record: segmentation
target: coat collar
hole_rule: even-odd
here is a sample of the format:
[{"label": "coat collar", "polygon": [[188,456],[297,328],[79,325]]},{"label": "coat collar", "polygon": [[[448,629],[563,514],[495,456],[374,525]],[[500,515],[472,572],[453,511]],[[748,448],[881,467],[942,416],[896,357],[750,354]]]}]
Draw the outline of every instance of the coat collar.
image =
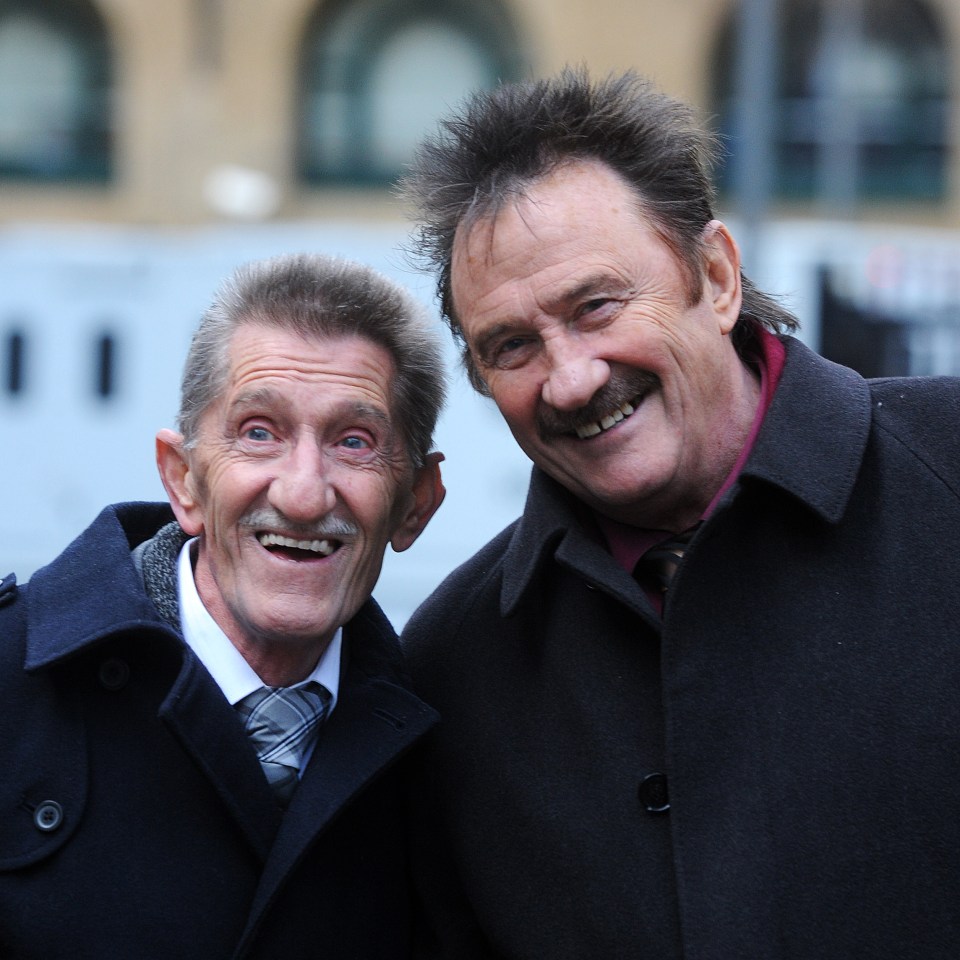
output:
[{"label": "coat collar", "polygon": [[[783,373],[753,450],[740,475],[771,484],[796,498],[829,523],[837,523],[842,518],[858,475],[870,430],[871,406],[868,383],[856,372],[823,359],[794,338],[784,337],[787,354]],[[551,557],[578,571],[590,582],[616,584],[627,576],[610,558],[585,510],[570,493],[535,467],[532,474],[525,508],[505,552],[501,608],[505,617],[514,611],[544,565]],[[726,496],[733,497],[742,487],[738,481]],[[626,602],[631,602],[629,590],[617,591]]]},{"label": "coat collar", "polygon": [[786,338],[787,358],[782,377],[750,458],[740,477],[753,477],[771,484],[794,496],[830,524],[838,523],[846,510],[862,463],[871,426],[871,400],[868,383],[854,371],[824,359],[793,338]]},{"label": "coat collar", "polygon": [[127,503],[106,507],[91,525],[56,559],[31,577],[27,593],[28,625],[25,666],[29,671],[51,665],[118,631],[137,628],[154,628],[170,633],[143,589],[143,582],[131,559],[131,549],[151,536],[173,516],[166,504]]}]

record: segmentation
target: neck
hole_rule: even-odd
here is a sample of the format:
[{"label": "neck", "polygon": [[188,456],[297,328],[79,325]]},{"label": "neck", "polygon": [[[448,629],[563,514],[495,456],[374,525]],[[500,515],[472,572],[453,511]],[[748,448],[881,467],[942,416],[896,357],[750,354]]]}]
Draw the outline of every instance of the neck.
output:
[{"label": "neck", "polygon": [[761,407],[761,385],[759,376],[738,358],[737,373],[726,414],[717,425],[715,455],[712,462],[714,467],[702,486],[702,494],[695,506],[681,520],[682,526],[670,529],[686,530],[711,512],[723,493],[733,484],[749,453],[755,433],[763,414]]},{"label": "neck", "polygon": [[194,563],[194,580],[201,603],[232,644],[267,687],[290,686],[306,679],[313,671],[333,638],[335,631],[326,636],[291,631],[289,623],[275,617],[272,626],[259,623],[239,606],[235,608],[227,602],[212,573],[201,549]]},{"label": "neck", "polygon": [[315,647],[306,655],[295,656],[295,651],[284,650],[280,651],[256,648],[239,648],[241,653],[266,686],[275,687],[288,687],[305,680],[315,669],[323,653],[329,644],[329,640],[318,653]]}]

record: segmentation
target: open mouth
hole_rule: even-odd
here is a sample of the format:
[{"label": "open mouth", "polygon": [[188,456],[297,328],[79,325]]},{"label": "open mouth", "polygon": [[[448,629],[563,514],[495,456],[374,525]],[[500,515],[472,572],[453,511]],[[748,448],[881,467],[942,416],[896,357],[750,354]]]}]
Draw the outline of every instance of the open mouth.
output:
[{"label": "open mouth", "polygon": [[586,439],[594,437],[612,428],[633,414],[643,400],[643,396],[637,396],[632,401],[628,401],[604,416],[599,420],[577,426],[575,430],[578,439]]},{"label": "open mouth", "polygon": [[268,532],[260,532],[256,536],[259,543],[266,549],[273,553],[298,561],[321,558],[330,556],[342,545],[340,541],[326,538],[322,539],[298,539]]}]

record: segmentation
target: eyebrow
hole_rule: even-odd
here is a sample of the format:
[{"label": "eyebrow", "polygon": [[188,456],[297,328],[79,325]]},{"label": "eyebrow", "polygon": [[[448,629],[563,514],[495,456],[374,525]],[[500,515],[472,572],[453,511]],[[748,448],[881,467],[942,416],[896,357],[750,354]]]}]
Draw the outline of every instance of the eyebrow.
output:
[{"label": "eyebrow", "polygon": [[[386,424],[391,430],[395,430],[394,422],[389,411],[386,411],[382,408],[356,401],[342,405],[344,409],[349,409],[352,414],[358,417],[372,419]],[[338,405],[337,410],[342,409]]]},{"label": "eyebrow", "polygon": [[282,399],[277,391],[266,387],[262,387],[257,389],[242,393],[233,399],[229,406],[230,410],[242,410],[249,407],[270,406],[281,404]]},{"label": "eyebrow", "polygon": [[571,303],[587,299],[592,295],[604,290],[620,292],[630,286],[621,278],[609,272],[602,272],[598,271],[585,277],[574,284],[560,291],[547,301],[548,312],[553,313],[559,312],[562,308]]},{"label": "eyebrow", "polygon": [[[230,405],[230,410],[242,413],[248,408],[253,409],[260,407],[286,408],[286,404],[282,393],[270,387],[262,387],[238,395]],[[395,433],[396,429],[390,411],[359,401],[343,401],[335,406],[331,413],[341,415],[345,413],[358,418],[372,420],[382,423]]]}]

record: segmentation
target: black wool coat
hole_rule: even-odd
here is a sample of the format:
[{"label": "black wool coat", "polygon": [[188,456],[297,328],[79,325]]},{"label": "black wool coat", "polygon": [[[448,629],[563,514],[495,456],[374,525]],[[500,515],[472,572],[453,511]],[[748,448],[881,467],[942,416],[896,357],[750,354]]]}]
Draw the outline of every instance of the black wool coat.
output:
[{"label": "black wool coat", "polygon": [[401,783],[408,751],[437,718],[407,687],[395,635],[376,605],[369,601],[345,628],[340,697],[286,813],[278,806],[232,707],[182,638],[162,621],[146,594],[129,552],[172,518],[167,508],[156,503],[110,506],[66,552],[19,589],[8,579],[0,595],[0,956],[8,960],[215,960],[219,958],[397,960],[410,956],[410,891]]},{"label": "black wool coat", "polygon": [[724,960],[957,960],[960,945],[960,382],[951,379],[866,381],[788,338],[785,370],[750,459],[736,484],[693,540],[673,583],[662,622],[631,577],[612,560],[588,518],[559,486],[535,469],[524,515],[451,576],[413,617],[402,635],[417,690],[441,712],[442,722],[429,736],[417,793],[421,837],[417,870],[429,931],[421,955],[450,958]]}]

